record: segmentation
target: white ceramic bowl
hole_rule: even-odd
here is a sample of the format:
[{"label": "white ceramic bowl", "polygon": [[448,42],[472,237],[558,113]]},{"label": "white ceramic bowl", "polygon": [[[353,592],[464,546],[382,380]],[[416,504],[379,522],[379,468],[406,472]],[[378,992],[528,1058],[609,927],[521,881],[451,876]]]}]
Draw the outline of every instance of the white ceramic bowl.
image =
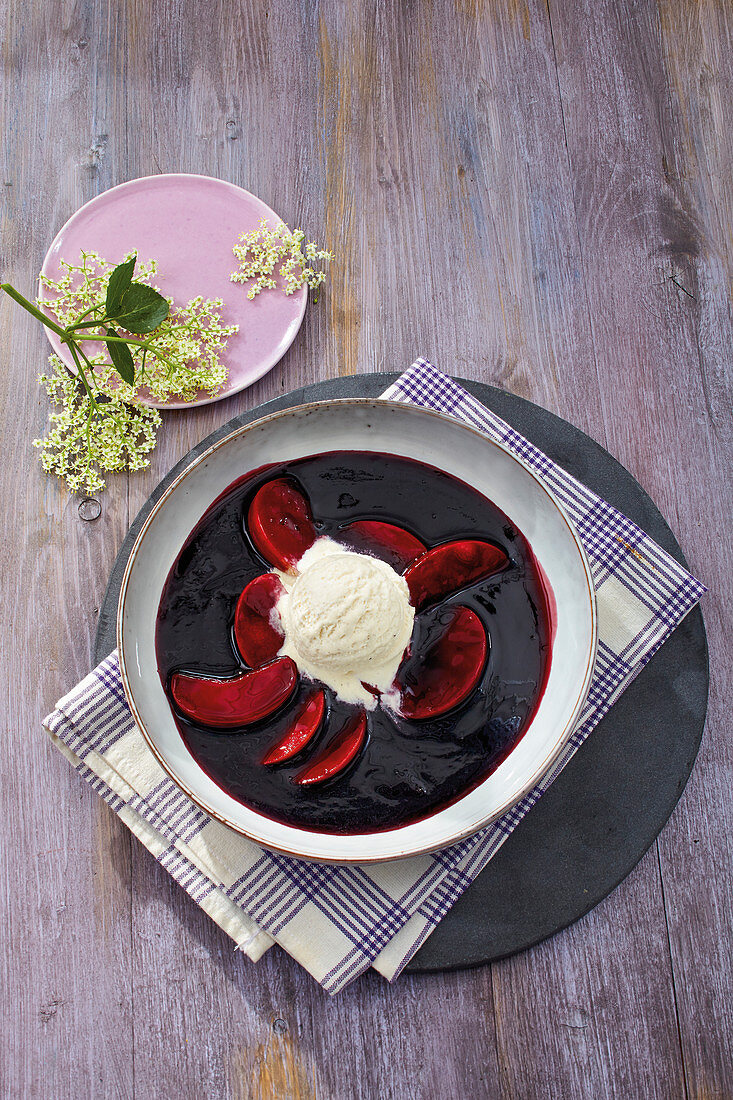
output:
[{"label": "white ceramic bowl", "polygon": [[[170,776],[207,813],[265,847],[310,860],[362,863],[390,860],[442,848],[474,832],[501,815],[534,786],[552,764],[571,733],[589,690],[597,645],[597,615],[590,567],[578,536],[554,496],[527,466],[502,446],[450,417],[402,404],[366,399],[315,403],[276,413],[242,428],[205,452],[170,486],[147,519],[130,556],[121,589],[118,619],[118,642],[123,682],[132,711],[153,752]],[[367,450],[390,453],[430,463],[474,486],[503,510],[528,539],[552,589],[557,606],[556,629],[548,682],[535,715],[516,747],[489,777],[458,801],[424,819],[387,831],[339,836],[285,825],[239,803],[209,778],[187,750],[177,728],[157,671],[155,636],[157,608],[167,575],[192,528],[209,506],[238,476],[269,463],[280,463],[331,450]]]}]

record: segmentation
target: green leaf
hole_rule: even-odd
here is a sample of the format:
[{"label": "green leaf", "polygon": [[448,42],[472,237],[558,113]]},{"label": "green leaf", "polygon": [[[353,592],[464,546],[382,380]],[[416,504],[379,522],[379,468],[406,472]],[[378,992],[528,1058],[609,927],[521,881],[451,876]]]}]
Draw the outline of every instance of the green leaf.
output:
[{"label": "green leaf", "polygon": [[110,317],[121,327],[132,333],[141,334],[152,332],[169,314],[169,303],[158,291],[144,284],[132,283],[123,294],[120,306]]},{"label": "green leaf", "polygon": [[[135,379],[135,370],[133,356],[127,344],[108,340],[106,344],[113,364],[117,372],[128,385],[134,385]],[[113,328],[109,327],[106,331],[107,336],[119,337],[119,333]]]},{"label": "green leaf", "polygon": [[137,256],[133,255],[130,259],[116,266],[111,272],[107,288],[105,308],[106,315],[110,317],[116,317],[121,305],[123,296],[130,286],[136,262]]}]

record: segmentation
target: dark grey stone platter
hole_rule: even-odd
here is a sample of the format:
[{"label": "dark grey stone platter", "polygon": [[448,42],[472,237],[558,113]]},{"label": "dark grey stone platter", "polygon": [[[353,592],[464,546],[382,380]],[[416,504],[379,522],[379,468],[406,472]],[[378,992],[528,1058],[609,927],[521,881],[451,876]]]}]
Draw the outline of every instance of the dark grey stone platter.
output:
[{"label": "dark grey stone platter", "polygon": [[[702,614],[696,607],[609,712],[542,799],[515,830],[492,861],[436,929],[407,968],[412,972],[471,966],[508,956],[539,942],[580,918],[610,893],[633,868],[661,831],[685,787],[701,741],[708,695],[708,653]],[[678,543],[656,506],[627,470],[582,431],[526,400],[486,385],[461,379],[461,384],[555,460],[632,519],[685,566]],[[160,483],[134,521],[117,558],[100,613],[94,653],[95,665],[115,647],[116,613],[122,574],[138,531],[156,501],[181,470],[219,438],[265,414],[315,400],[379,395],[398,375],[383,373],[342,378],[299,389],[234,418],[197,445]]]}]

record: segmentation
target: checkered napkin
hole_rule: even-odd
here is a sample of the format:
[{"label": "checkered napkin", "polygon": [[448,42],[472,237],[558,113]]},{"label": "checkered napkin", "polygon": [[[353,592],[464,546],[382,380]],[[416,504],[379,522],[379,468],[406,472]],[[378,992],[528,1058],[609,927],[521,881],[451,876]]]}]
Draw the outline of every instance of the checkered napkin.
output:
[{"label": "checkered napkin", "polygon": [[420,359],[382,396],[444,412],[503,442],[546,480],[575,524],[591,560],[597,597],[600,638],[597,665],[588,699],[573,735],[549,774],[503,818],[472,837],[438,853],[380,865],[342,867],[311,864],[265,851],[208,817],[183,794],[160,768],[134,723],[123,693],[116,652],[108,657],[59,703],[44,724],[56,745],[184,889],[254,961],[275,941],[296,959],[331,993],[337,992],[372,965],[389,980],[394,979],[547,788],[617,698],[701,596],[706,589],[629,520],[563,470],[457,384]]}]

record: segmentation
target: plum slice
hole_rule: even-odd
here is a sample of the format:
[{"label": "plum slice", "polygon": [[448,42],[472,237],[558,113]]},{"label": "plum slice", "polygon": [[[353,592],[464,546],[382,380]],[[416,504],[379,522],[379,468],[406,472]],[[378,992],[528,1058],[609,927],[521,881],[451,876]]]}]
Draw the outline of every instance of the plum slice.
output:
[{"label": "plum slice", "polygon": [[223,729],[230,729],[255,723],[271,715],[289,699],[298,681],[297,667],[289,657],[283,657],[255,670],[241,673],[231,679],[217,679],[176,672],[171,679],[170,690],[176,706],[188,718],[203,725]]},{"label": "plum slice", "polygon": [[284,642],[284,633],[273,621],[277,622],[275,607],[285,590],[279,578],[274,573],[267,573],[254,578],[243,590],[236,607],[234,625],[234,633],[237,646],[244,662],[252,668],[256,668],[274,659]]},{"label": "plum slice", "polygon": [[371,553],[385,561],[400,573],[426,551],[426,547],[419,539],[403,528],[383,521],[361,520],[350,524],[339,532],[338,541],[359,552]]},{"label": "plum slice", "polygon": [[321,689],[316,689],[306,700],[305,704],[301,707],[286,734],[268,753],[262,760],[263,765],[272,765],[291,758],[308,745],[320,728],[325,714],[325,695]]},{"label": "plum slice", "polygon": [[492,544],[482,540],[467,539],[448,542],[430,549],[410,566],[404,574],[410,591],[411,604],[419,610],[503,569],[510,561],[504,551]]},{"label": "plum slice", "polygon": [[487,655],[488,643],[485,629],[479,617],[467,607],[459,606],[442,609],[436,619],[435,629],[431,630],[427,642],[414,657],[408,657],[398,671],[394,685],[400,694],[399,711],[404,718],[412,720],[424,720],[439,717],[461,704],[476,687],[483,671]]},{"label": "plum slice", "polygon": [[293,572],[296,563],[315,541],[317,535],[308,500],[293,481],[287,478],[277,478],[262,485],[255,495],[249,507],[247,518],[247,528],[256,548],[269,564],[286,572]]},{"label": "plum slice", "polygon": [[343,771],[355,758],[365,743],[367,727],[367,719],[366,712],[362,710],[348,720],[340,731],[310,763],[295,776],[295,782],[299,785],[310,785],[323,782]]}]

